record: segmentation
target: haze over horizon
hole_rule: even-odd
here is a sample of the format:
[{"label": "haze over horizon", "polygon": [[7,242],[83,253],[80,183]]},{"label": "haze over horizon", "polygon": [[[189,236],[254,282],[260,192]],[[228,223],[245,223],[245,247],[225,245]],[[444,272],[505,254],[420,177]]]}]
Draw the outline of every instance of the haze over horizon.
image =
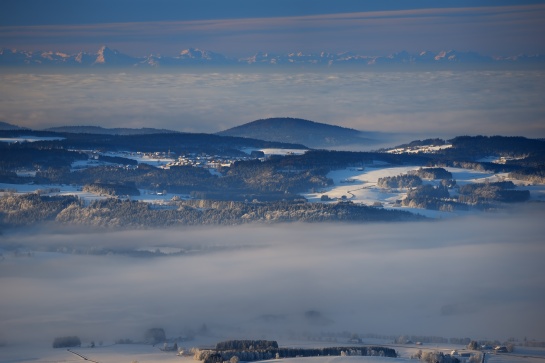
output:
[{"label": "haze over horizon", "polygon": [[4,97],[0,101],[0,121],[35,129],[71,125],[87,125],[108,127],[163,128],[177,131],[213,133],[259,119],[274,117],[294,117],[366,131],[373,131],[408,134],[401,142],[408,142],[418,138],[435,137],[448,138],[463,135],[491,135],[524,136],[534,138],[545,137],[545,106],[542,101],[545,94],[545,73],[540,71],[394,72],[232,72],[157,72],[110,71],[106,72],[57,73],[21,73],[0,75]]}]

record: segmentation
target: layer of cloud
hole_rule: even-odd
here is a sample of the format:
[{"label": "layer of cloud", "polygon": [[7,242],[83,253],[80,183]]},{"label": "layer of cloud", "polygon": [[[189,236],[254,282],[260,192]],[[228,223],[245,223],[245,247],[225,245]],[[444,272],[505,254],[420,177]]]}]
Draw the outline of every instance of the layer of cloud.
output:
[{"label": "layer of cloud", "polygon": [[[92,256],[37,252],[31,257],[15,257],[6,249],[0,265],[0,286],[3,293],[0,299],[0,337],[9,342],[27,339],[51,341],[54,336],[76,334],[87,341],[125,338],[140,339],[146,328],[162,325],[170,336],[182,335],[189,329],[198,329],[204,322],[217,336],[265,337],[275,339],[291,332],[342,332],[437,335],[441,336],[504,339],[512,336],[545,339],[543,307],[545,303],[543,261],[545,250],[542,242],[544,213],[542,209],[519,215],[494,215],[431,223],[340,225],[285,225],[81,234],[43,234],[6,236],[1,246],[19,245],[24,250],[41,250],[65,246],[67,251],[87,246],[108,247],[114,250],[165,247],[191,249],[199,248],[200,252],[175,257],[137,258],[120,255]],[[320,319],[308,319],[307,311],[318,311]]]},{"label": "layer of cloud", "polygon": [[358,72],[254,73],[250,72],[198,73],[163,73],[159,71],[148,72],[68,74],[1,74],[0,120],[32,128],[40,128],[64,125],[98,125],[106,127],[156,127],[191,132],[216,132],[261,118],[287,116],[296,117],[369,131],[412,133],[415,138],[430,137],[448,137],[467,134],[502,135],[518,135],[530,137],[545,137],[545,107],[542,101],[545,94],[545,73],[538,71],[392,72]]},{"label": "layer of cloud", "polygon": [[333,52],[350,51],[377,53],[383,55],[405,49],[411,51],[456,49],[480,51],[486,54],[511,55],[524,52],[529,53],[543,52],[545,4],[536,5],[459,8],[446,8],[382,11],[284,17],[118,23],[71,25],[11,26],[0,27],[0,42],[4,46],[31,49],[42,49],[46,47],[61,51],[94,50],[105,43],[140,56],[150,53],[175,54],[185,47],[198,47],[226,53],[231,56],[248,56],[258,51],[281,52],[296,51],[315,52],[324,50]]}]

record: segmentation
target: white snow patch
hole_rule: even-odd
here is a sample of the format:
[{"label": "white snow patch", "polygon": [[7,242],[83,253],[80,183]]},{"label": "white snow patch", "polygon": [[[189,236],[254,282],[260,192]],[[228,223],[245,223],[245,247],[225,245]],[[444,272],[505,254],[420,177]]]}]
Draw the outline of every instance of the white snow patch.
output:
[{"label": "white snow patch", "polygon": [[[8,192],[12,192],[15,194],[25,194],[34,193],[40,191],[44,191],[43,195],[55,196],[72,195],[76,196],[82,199],[87,203],[99,199],[105,199],[108,197],[82,191],[80,187],[71,185],[45,184],[18,184],[0,183],[0,189],[5,191],[0,193],[2,195]],[[47,192],[51,190],[59,190],[52,192]]]},{"label": "white snow patch", "polygon": [[16,171],[17,176],[22,177],[35,177],[36,173],[36,171],[34,170],[20,170]]},{"label": "white snow patch", "polygon": [[[405,207],[399,205],[398,201],[403,200],[407,194],[407,188],[394,188],[384,189],[377,186],[378,179],[406,174],[410,171],[419,169],[421,166],[379,167],[373,164],[373,167],[359,168],[347,168],[330,172],[327,176],[333,180],[334,186],[303,194],[309,202],[322,202],[329,203],[341,200],[347,200],[355,203],[386,208],[398,208],[432,218],[450,217],[471,214],[465,211],[446,212]],[[451,172],[458,186],[475,183],[494,182],[509,180],[508,173],[497,173],[459,168],[448,168],[444,169]],[[545,185],[527,186],[528,182],[512,180],[516,185],[524,186],[530,193],[531,199],[545,201]],[[425,184],[438,185],[439,181],[426,181]],[[320,200],[326,194],[330,199],[326,201]],[[456,190],[450,190],[451,195],[456,195]]]},{"label": "white snow patch", "polygon": [[492,155],[490,156],[484,157],[477,160],[477,162],[486,162],[498,164],[505,164],[509,161],[516,160],[522,160],[524,159],[528,156],[526,155],[516,157],[496,156]]},{"label": "white snow patch", "polygon": [[63,140],[66,138],[60,137],[49,137],[29,136],[18,136],[20,137],[8,138],[0,138],[0,142],[14,143],[17,142],[27,142],[46,141],[50,141]]},{"label": "white snow patch", "polygon": [[291,149],[271,148],[244,148],[240,150],[250,155],[252,151],[262,151],[266,156],[273,155],[283,155],[281,156],[290,155],[301,155],[307,152],[309,150],[305,149]]}]

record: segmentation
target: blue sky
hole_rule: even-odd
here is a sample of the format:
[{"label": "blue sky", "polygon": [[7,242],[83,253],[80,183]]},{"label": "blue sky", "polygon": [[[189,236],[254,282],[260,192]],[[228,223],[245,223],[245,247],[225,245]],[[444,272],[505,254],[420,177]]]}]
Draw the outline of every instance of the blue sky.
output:
[{"label": "blue sky", "polygon": [[472,50],[491,55],[535,54],[545,52],[545,1],[436,1],[278,0],[274,1],[258,0],[180,0],[108,0],[78,0],[2,0],[0,15],[0,47],[34,50],[52,50],[68,52],[95,51],[104,44],[132,55],[160,54],[173,55],[186,48],[193,47],[221,52],[229,56],[249,56],[258,51],[283,52],[301,51],[314,52],[324,50],[334,52],[352,51],[373,55],[384,55],[403,50],[415,52],[426,50],[437,51],[447,49]]}]

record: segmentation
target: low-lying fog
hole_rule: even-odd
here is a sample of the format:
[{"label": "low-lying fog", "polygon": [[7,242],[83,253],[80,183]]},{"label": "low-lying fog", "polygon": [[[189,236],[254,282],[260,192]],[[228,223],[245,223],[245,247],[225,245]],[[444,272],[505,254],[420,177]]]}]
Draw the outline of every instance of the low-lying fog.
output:
[{"label": "low-lying fog", "polygon": [[238,70],[210,71],[205,69],[200,73],[168,72],[154,71],[101,72],[96,69],[91,73],[42,73],[20,74],[0,73],[0,120],[26,127],[35,128],[69,125],[96,125],[106,127],[152,127],[191,132],[217,132],[261,118],[291,116],[362,130],[404,134],[401,140],[394,140],[389,146],[429,137],[450,137],[474,134],[537,137],[545,137],[544,118],[545,73],[541,71],[474,71],[360,72],[330,70],[322,72],[295,71],[249,72]]},{"label": "low-lying fog", "polygon": [[[287,332],[340,332],[437,335],[447,337],[506,339],[510,337],[545,339],[545,275],[544,212],[542,208],[523,215],[495,214],[447,221],[391,224],[293,224],[98,233],[49,233],[6,235],[0,242],[3,252],[0,262],[0,340],[7,343],[35,340],[51,342],[55,336],[77,335],[84,341],[108,341],[122,338],[141,339],[146,328],[163,326],[168,336],[179,336],[206,323],[211,334],[252,338],[275,338]],[[146,258],[120,254],[98,255],[40,252],[46,249],[85,249],[91,246],[110,247],[118,251],[126,249],[200,250],[182,255]],[[20,251],[35,251],[15,256],[12,249],[16,244]]]}]

